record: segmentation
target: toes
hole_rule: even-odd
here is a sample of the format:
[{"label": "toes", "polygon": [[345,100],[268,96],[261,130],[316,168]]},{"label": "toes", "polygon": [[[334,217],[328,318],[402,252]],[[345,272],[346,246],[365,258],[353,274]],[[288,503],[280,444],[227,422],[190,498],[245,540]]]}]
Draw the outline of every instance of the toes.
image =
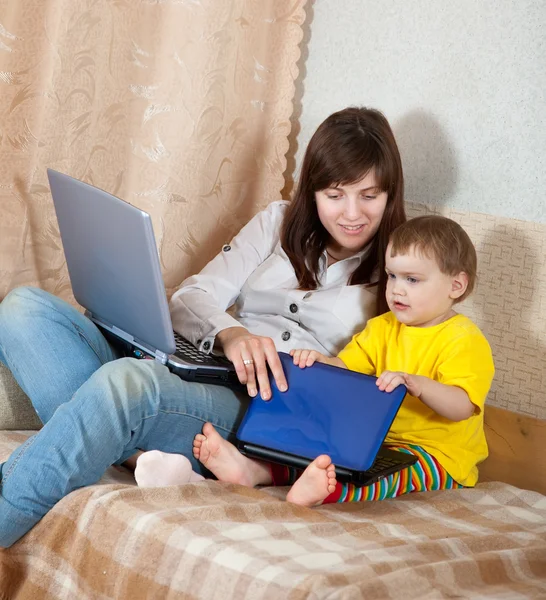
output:
[{"label": "toes", "polygon": [[326,470],[332,463],[330,457],[327,455],[320,455],[314,460],[315,464],[318,468]]},{"label": "toes", "polygon": [[216,432],[213,426],[210,422],[206,422],[208,423],[205,423],[202,430],[204,435],[202,436],[205,437],[206,437]]}]

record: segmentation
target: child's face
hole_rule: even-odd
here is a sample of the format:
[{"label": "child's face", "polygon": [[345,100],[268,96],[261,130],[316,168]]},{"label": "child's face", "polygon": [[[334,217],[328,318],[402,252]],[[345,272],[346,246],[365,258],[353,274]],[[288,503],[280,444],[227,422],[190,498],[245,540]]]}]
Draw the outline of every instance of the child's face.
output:
[{"label": "child's face", "polygon": [[429,327],[440,323],[451,317],[454,313],[452,307],[454,300],[462,295],[466,289],[467,279],[465,272],[455,276],[450,276],[441,272],[435,260],[431,259],[412,249],[406,253],[391,257],[391,243],[386,250],[386,264],[387,280],[386,297],[389,308],[400,322],[410,326],[423,327]]}]

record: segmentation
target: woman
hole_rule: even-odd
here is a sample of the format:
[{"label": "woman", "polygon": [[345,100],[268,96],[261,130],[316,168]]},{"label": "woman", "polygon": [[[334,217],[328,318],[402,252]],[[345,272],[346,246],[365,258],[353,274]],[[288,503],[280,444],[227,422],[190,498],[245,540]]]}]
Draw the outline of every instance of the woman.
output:
[{"label": "woman", "polygon": [[384,252],[391,231],[404,220],[402,167],[394,136],[386,119],[378,111],[362,108],[349,108],[331,115],[321,124],[311,140],[304,158],[299,185],[292,203],[275,202],[253,218],[224,250],[197,275],[186,280],[170,301],[174,328],[207,353],[218,345],[235,366],[239,380],[248,390],[185,382],[155,362],[121,357],[91,322],[69,305],[39,289],[23,288],[12,291],[0,305],[0,361],[7,365],[31,400],[45,427],[16,450],[0,468],[0,546],[9,547],[39,521],[56,502],[73,490],[96,482],[111,463],[133,463],[137,450],[159,450],[187,455],[198,472],[202,466],[192,457],[192,440],[208,420],[228,440],[234,435],[250,396],[271,397],[266,365],[270,367],[280,388],[287,386],[277,353],[303,346],[330,355],[335,354],[355,332],[362,329],[369,318],[385,310]]}]

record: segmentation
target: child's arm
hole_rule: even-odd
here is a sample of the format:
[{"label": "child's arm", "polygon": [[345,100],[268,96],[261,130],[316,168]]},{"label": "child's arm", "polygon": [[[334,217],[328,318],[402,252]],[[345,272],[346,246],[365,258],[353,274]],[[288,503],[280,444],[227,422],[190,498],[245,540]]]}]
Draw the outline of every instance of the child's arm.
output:
[{"label": "child's arm", "polygon": [[475,408],[468,395],[463,389],[457,386],[444,384],[424,376],[407,374],[402,372],[384,371],[378,379],[377,384],[380,390],[390,392],[400,385],[405,384],[409,393],[419,399],[438,414],[453,421],[462,421],[473,415]]},{"label": "child's arm", "polygon": [[318,362],[342,368],[347,369],[346,365],[344,364],[342,360],[336,357],[328,357],[314,350],[300,349],[290,350],[290,355],[293,357],[295,365],[303,369],[304,368],[312,366],[316,362]]}]

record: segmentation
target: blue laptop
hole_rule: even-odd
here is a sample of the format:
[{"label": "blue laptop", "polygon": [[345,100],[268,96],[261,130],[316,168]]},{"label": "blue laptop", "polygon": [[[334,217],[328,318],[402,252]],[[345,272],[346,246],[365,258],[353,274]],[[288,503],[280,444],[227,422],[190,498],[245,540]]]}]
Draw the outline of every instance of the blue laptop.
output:
[{"label": "blue laptop", "polygon": [[291,355],[278,353],[289,385],[288,392],[280,393],[271,375],[272,399],[267,402],[258,397],[253,398],[237,432],[237,446],[242,453],[248,456],[303,469],[320,454],[328,454],[336,468],[336,475],[340,480],[351,481],[360,485],[367,485],[415,463],[417,459],[412,455],[384,447],[383,442],[406,394],[406,387],[400,386],[390,393],[379,391],[374,377],[320,363],[304,369],[295,366]]}]

